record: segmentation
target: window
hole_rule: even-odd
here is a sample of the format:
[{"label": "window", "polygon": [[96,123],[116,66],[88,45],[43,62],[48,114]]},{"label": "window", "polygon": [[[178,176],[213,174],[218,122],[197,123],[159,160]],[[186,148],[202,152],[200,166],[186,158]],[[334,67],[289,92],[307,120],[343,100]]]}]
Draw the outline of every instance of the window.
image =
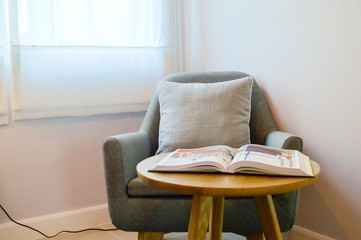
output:
[{"label": "window", "polygon": [[[4,59],[5,55],[5,34],[6,36],[5,28],[5,22],[3,17],[0,17],[0,125],[8,124],[7,107],[6,95],[5,76],[5,63]],[[3,0],[0,0],[0,16],[4,16],[4,5],[2,1]]]},{"label": "window", "polygon": [[162,0],[18,0],[9,2],[10,28],[10,44],[12,75],[12,116],[14,120],[66,116],[75,116],[140,111],[146,110],[151,97],[155,90],[156,82],[168,74],[181,70],[179,64],[180,54],[178,41],[179,25],[178,1]]}]

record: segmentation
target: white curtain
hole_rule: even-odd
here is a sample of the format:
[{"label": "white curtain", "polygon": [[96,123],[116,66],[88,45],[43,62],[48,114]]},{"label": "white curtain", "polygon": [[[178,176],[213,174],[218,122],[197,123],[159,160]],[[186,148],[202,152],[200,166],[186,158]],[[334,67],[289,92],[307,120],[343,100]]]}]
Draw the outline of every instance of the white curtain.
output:
[{"label": "white curtain", "polygon": [[3,0],[0,0],[0,125],[8,124],[7,106],[5,78],[5,37],[6,33],[5,28],[5,10],[4,12],[5,6]]},{"label": "white curtain", "polygon": [[10,41],[12,76],[12,118],[16,120],[65,116],[76,116],[141,111],[145,111],[155,88],[156,82],[168,74],[181,70],[180,43],[178,34],[180,34],[178,1],[163,0],[12,0],[9,2],[10,24]]}]

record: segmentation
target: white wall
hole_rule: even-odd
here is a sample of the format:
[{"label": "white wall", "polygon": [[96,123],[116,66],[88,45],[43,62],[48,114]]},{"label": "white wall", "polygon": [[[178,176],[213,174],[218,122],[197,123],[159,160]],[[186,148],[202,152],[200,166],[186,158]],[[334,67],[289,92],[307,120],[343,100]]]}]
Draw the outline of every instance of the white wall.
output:
[{"label": "white wall", "polygon": [[[188,32],[191,45],[187,46],[187,70],[241,70],[254,76],[263,88],[280,128],[301,135],[305,142],[305,152],[322,165],[322,176],[316,184],[303,190],[297,225],[337,239],[359,239],[361,235],[359,230],[361,221],[361,182],[359,150],[361,146],[361,110],[359,106],[361,95],[361,0],[293,0],[192,0],[190,15],[186,20],[191,26]],[[0,127],[0,203],[9,210],[15,219],[22,219],[98,205],[106,202],[101,145],[102,140],[105,136],[137,130],[144,114],[127,114],[125,115],[22,121]],[[0,222],[8,221],[1,217]]]},{"label": "white wall", "polygon": [[[293,0],[201,0],[194,4],[192,28],[199,31],[189,32],[193,46],[189,46],[189,52],[200,51],[200,57],[193,53],[188,65],[188,70],[240,70],[253,75],[263,88],[279,126],[283,130],[295,133],[303,137],[305,144],[305,152],[320,164],[322,168],[321,177],[316,184],[303,190],[300,209],[296,225],[336,239],[360,239],[361,207],[361,161],[359,152],[361,147],[361,106],[361,32],[361,1],[355,0]],[[193,42],[197,38],[199,42]]]},{"label": "white wall", "polygon": [[[0,204],[7,209],[14,219],[18,220],[90,207],[105,204],[106,200],[105,184],[103,170],[102,141],[107,136],[128,132],[137,131],[145,113],[119,115],[49,119],[13,122],[10,126],[0,126]],[[1,212],[0,223],[9,221]]]}]

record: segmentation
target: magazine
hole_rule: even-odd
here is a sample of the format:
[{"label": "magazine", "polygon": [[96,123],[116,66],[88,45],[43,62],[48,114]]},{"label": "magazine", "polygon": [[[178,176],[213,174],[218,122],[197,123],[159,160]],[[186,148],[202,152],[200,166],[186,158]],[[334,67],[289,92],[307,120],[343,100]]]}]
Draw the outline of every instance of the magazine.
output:
[{"label": "magazine", "polygon": [[279,149],[261,145],[249,144],[236,149],[227,146],[221,145],[190,149],[179,149],[169,154],[152,168],[148,171],[159,172],[212,172],[235,173],[258,174],[274,175],[297,176],[314,177],[311,162],[309,157],[296,150]]}]

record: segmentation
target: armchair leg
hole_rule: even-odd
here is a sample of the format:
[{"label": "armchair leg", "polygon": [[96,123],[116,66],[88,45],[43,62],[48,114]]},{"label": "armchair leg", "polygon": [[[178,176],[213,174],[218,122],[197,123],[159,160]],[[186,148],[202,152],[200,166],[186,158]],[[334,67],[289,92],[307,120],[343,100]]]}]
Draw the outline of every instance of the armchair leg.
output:
[{"label": "armchair leg", "polygon": [[166,233],[163,232],[138,232],[138,240],[161,240],[163,239],[163,235]]},{"label": "armchair leg", "polygon": [[244,234],[244,236],[245,236],[247,240],[265,240],[264,236],[261,232],[260,234]]}]

